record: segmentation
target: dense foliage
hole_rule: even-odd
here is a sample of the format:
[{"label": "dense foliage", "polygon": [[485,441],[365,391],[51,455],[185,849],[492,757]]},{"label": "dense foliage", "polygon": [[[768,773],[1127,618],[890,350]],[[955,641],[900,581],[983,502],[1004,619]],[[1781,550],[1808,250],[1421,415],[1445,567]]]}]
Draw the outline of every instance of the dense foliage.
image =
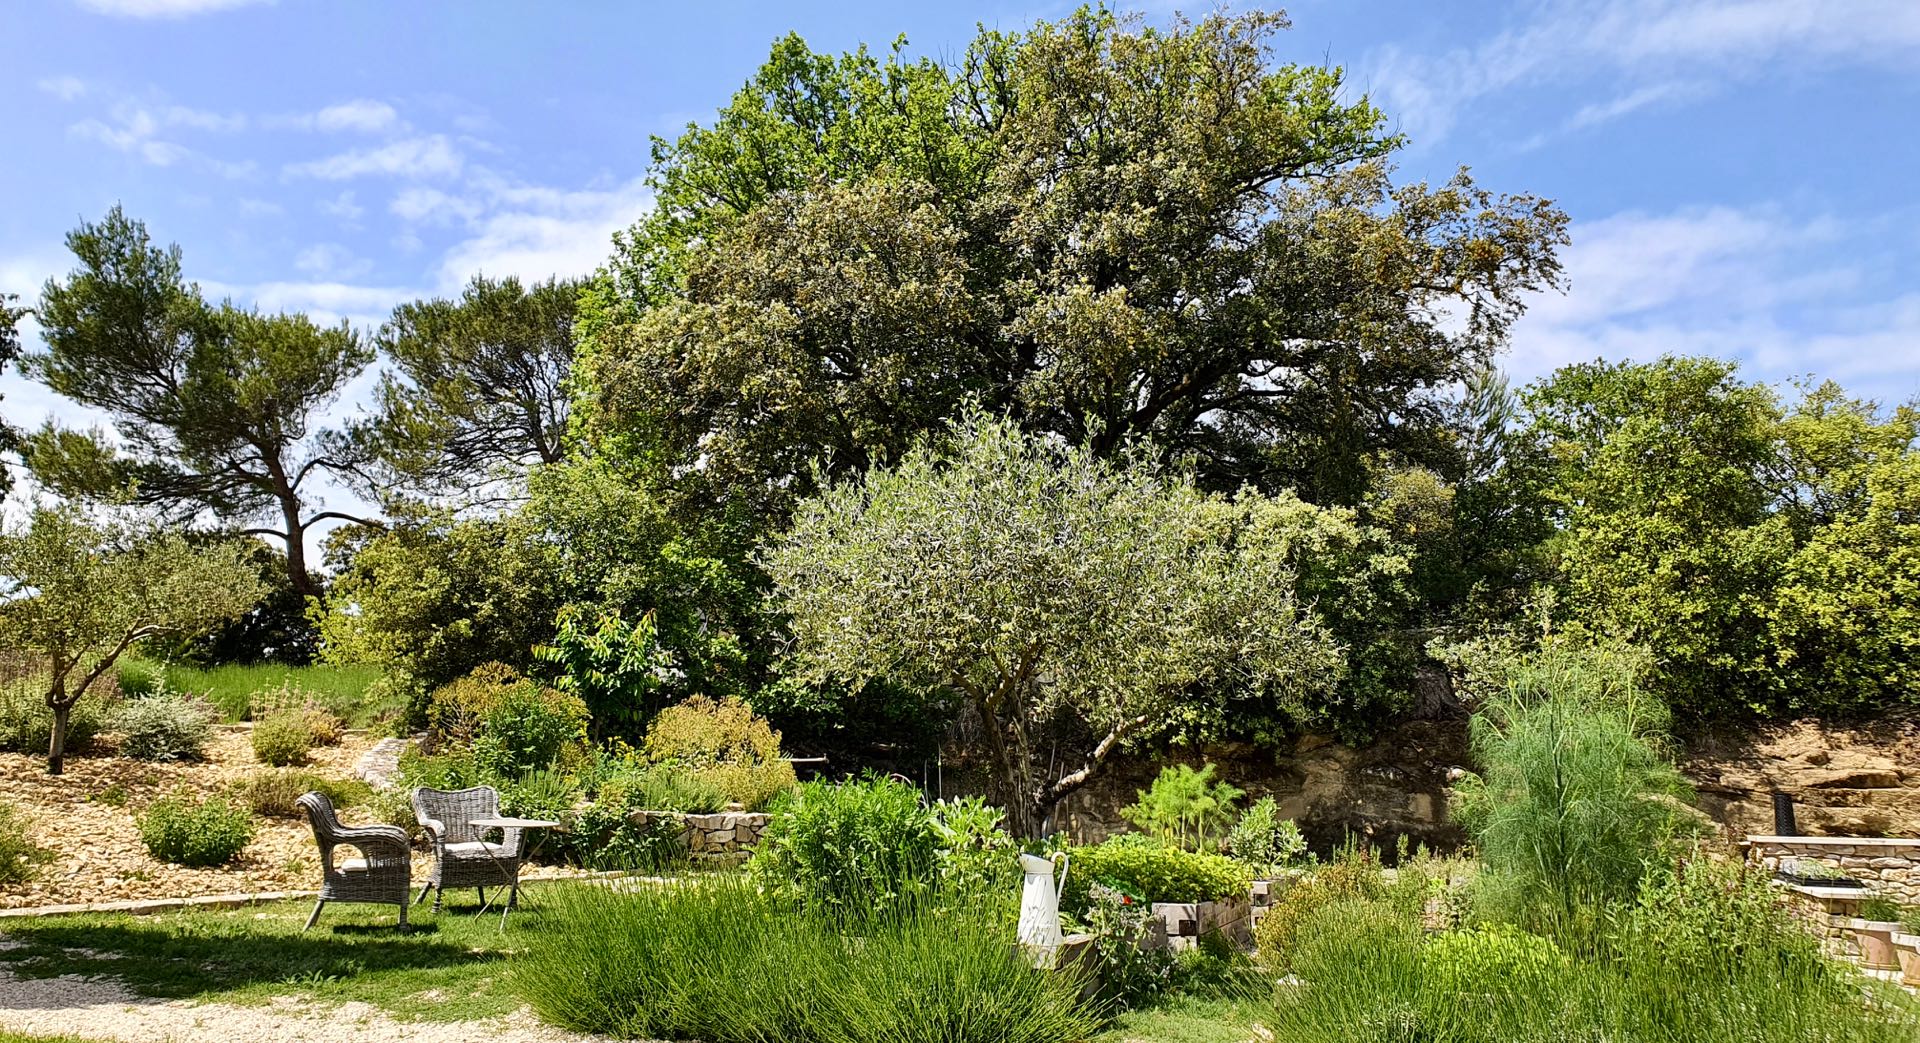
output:
[{"label": "dense foliage", "polygon": [[1146,902],[1203,902],[1246,896],[1253,874],[1249,867],[1222,855],[1189,851],[1160,840],[1136,834],[1120,834],[1096,846],[1073,848],[1063,904],[1074,909],[1085,909],[1093,885],[1104,885]]},{"label": "dense foliage", "polygon": [[[1345,666],[1340,647],[1303,591],[1301,559],[1323,546],[1351,545],[1362,539],[1347,512],[1311,507],[1290,496],[1215,497],[1141,459],[1106,460],[1083,448],[1063,448],[976,412],[954,424],[947,446],[923,443],[891,467],[877,467],[804,503],[792,529],[773,546],[766,560],[798,644],[798,665],[816,677],[890,678],[916,690],[945,690],[979,717],[1002,802],[1017,835],[1036,836],[1053,805],[1094,777],[1122,744],[1210,718],[1220,707],[1205,692],[1271,693],[1281,706],[1302,706],[1337,687]],[[1045,778],[1036,770],[1036,741],[1050,725],[1071,753],[1065,770]],[[1394,569],[1400,559],[1386,556],[1357,564],[1359,573]]]},{"label": "dense foliage", "polygon": [[1737,713],[1856,713],[1914,701],[1920,686],[1920,448],[1920,412],[1909,406],[1886,413],[1828,383],[1808,388],[1789,406],[1772,388],[1738,379],[1733,363],[1701,358],[1667,358],[1647,364],[1593,364],[1568,367],[1529,391],[1530,425],[1545,503],[1559,524],[1549,545],[1557,560],[1566,617],[1591,628],[1613,631],[1657,651],[1657,685],[1678,711],[1691,716]]},{"label": "dense foliage", "polygon": [[218,712],[206,701],[179,693],[164,691],[120,703],[112,717],[113,728],[121,734],[120,750],[121,755],[149,761],[199,760]]},{"label": "dense foliage", "polygon": [[1211,487],[1295,487],[1337,503],[1359,498],[1369,453],[1391,451],[1436,461],[1448,456],[1440,390],[1490,358],[1528,290],[1555,282],[1565,217],[1541,199],[1494,196],[1462,174],[1441,186],[1392,183],[1387,159],[1403,144],[1366,98],[1349,99],[1340,69],[1274,63],[1270,45],[1287,20],[1277,13],[1221,14],[1152,31],[1104,10],[1087,10],[1019,32],[984,31],[952,65],[858,52],[835,58],[788,37],[713,122],[655,147],[656,210],[621,239],[603,285],[584,306],[586,407],[599,439],[655,466],[692,505],[726,503],[771,518],[811,488],[810,462],[825,459],[835,477],[893,460],[972,397],[1030,427],[1110,452],[1149,436],[1166,455],[1194,458]]},{"label": "dense foliage", "polygon": [[1137,802],[1121,810],[1124,818],[1144,833],[1196,850],[1218,846],[1226,829],[1234,822],[1238,803],[1245,792],[1216,776],[1217,767],[1207,762],[1199,770],[1185,764],[1171,765],[1161,770],[1148,790],[1137,791]]}]

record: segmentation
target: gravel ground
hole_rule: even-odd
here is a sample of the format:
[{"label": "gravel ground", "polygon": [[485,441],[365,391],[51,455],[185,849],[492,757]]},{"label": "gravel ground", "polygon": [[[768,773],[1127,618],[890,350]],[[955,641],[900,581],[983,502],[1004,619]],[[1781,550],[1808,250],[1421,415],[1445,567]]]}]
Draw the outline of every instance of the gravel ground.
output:
[{"label": "gravel ground", "polygon": [[135,996],[114,979],[65,976],[45,979],[16,978],[9,968],[0,967],[0,1029],[24,1033],[61,1034],[126,1043],[257,1043],[264,1041],[302,1043],[361,1043],[366,1040],[453,1043],[487,1040],[502,1043],[585,1043],[606,1037],[584,1036],[542,1025],[527,1011],[502,1019],[471,1022],[401,1022],[364,1002],[328,1006],[284,997],[262,1007],[158,1000]]},{"label": "gravel ground", "polygon": [[[93,752],[69,757],[64,776],[47,776],[43,758],[0,752],[0,798],[15,805],[32,819],[41,844],[54,850],[57,860],[41,869],[38,879],[26,885],[0,888],[0,908],[73,903],[309,889],[317,886],[317,856],[309,827],[300,819],[257,819],[258,834],[236,863],[220,868],[190,869],[157,862],[147,854],[138,837],[136,817],[150,802],[180,786],[206,796],[261,768],[253,755],[247,726],[219,726],[207,747],[207,760],[195,763],[148,763]],[[350,734],[337,746],[314,749],[309,769],[329,777],[350,778],[354,764],[380,737],[368,734]],[[126,797],[119,807],[100,798],[115,785]],[[357,809],[346,813],[350,820],[364,814]]]}]

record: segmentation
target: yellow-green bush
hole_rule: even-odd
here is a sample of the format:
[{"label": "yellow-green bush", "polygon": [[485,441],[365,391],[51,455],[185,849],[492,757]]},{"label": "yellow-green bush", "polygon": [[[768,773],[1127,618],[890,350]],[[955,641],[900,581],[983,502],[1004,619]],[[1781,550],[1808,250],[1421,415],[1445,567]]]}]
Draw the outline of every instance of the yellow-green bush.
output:
[{"label": "yellow-green bush", "polygon": [[297,710],[281,710],[273,713],[256,722],[250,739],[256,756],[261,763],[277,767],[284,767],[304,764],[313,745],[312,732],[303,714]]},{"label": "yellow-green bush", "polygon": [[1100,882],[1147,902],[1188,902],[1211,901],[1248,896],[1253,874],[1248,867],[1226,856],[1188,851],[1166,841],[1135,834],[1121,834],[1097,846],[1073,849],[1068,877],[1066,905],[1075,909],[1085,908],[1090,885]]},{"label": "yellow-green bush", "polygon": [[1278,973],[1287,971],[1302,934],[1303,925],[1321,908],[1337,903],[1359,901],[1376,901],[1385,897],[1388,889],[1378,863],[1364,849],[1347,852],[1340,860],[1324,866],[1286,891],[1268,910],[1255,928],[1255,943],[1260,961]]},{"label": "yellow-green bush", "polygon": [[371,788],[364,782],[329,779],[312,772],[289,768],[267,768],[255,772],[233,785],[234,795],[256,814],[269,817],[297,818],[303,815],[296,802],[298,797],[307,792],[321,792],[339,809],[363,804],[371,798]]},{"label": "yellow-green bush", "polygon": [[725,793],[727,798],[753,810],[765,807],[774,797],[792,788],[797,780],[791,765],[781,755],[779,733],[738,699],[715,700],[698,696],[659,712],[650,726],[643,741],[642,753],[657,769],[679,774]]}]

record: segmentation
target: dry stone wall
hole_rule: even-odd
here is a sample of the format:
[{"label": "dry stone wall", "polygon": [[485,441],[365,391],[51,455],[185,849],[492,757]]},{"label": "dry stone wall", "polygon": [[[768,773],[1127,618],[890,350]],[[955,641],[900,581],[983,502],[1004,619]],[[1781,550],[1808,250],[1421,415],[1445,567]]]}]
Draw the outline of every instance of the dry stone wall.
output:
[{"label": "dry stone wall", "polygon": [[643,828],[662,823],[677,833],[677,841],[683,844],[695,859],[706,861],[738,861],[748,856],[763,834],[769,819],[765,813],[731,812],[696,814],[640,810],[629,814],[629,822]]}]

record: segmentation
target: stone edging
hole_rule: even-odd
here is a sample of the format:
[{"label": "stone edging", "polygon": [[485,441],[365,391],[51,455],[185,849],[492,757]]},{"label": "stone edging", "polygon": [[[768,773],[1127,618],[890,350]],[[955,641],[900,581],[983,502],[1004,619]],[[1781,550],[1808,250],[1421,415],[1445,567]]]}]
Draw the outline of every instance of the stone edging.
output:
[{"label": "stone edging", "polygon": [[1752,835],[1743,840],[1743,846],[1768,845],[1878,847],[1898,848],[1920,848],[1920,838],[1825,836],[1762,836]]}]

